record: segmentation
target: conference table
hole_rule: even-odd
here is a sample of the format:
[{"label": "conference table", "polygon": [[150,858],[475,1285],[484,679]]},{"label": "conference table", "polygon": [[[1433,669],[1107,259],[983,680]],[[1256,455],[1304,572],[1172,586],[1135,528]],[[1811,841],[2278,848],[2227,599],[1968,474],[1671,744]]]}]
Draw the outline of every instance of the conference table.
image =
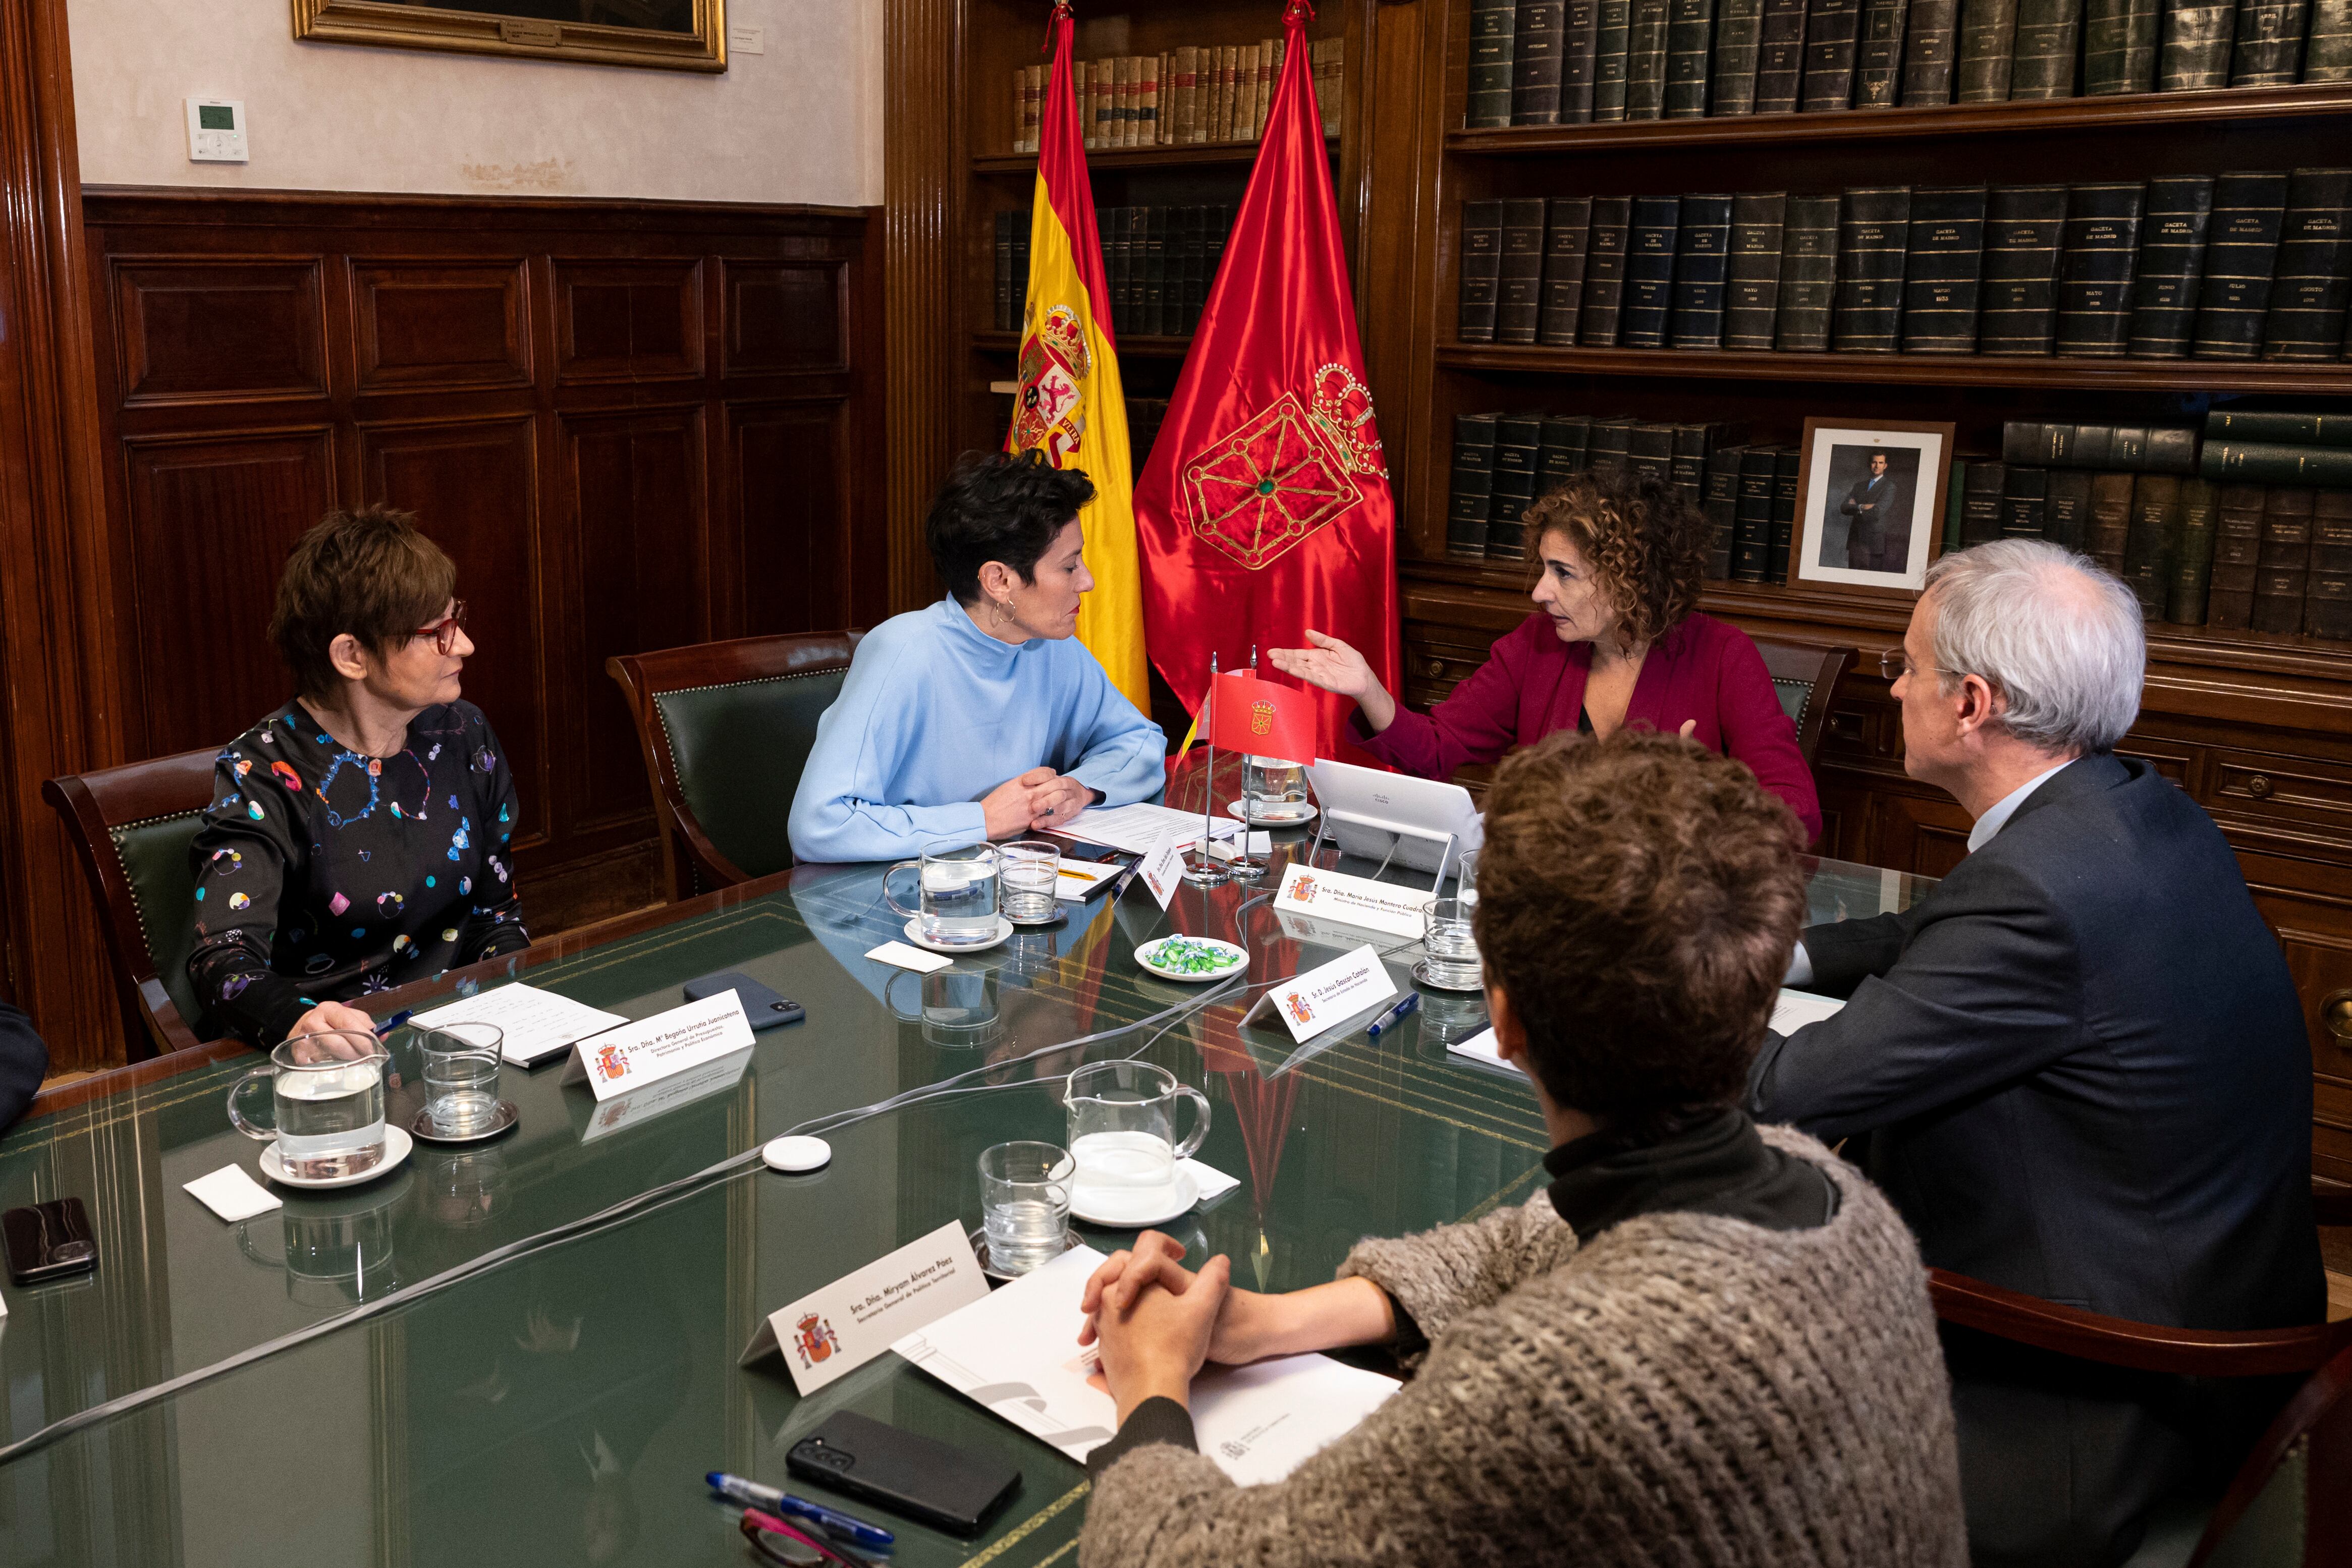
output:
[{"label": "conference table", "polygon": [[[977,1155],[1003,1139],[1065,1140],[1059,1083],[1081,1061],[1140,1055],[1205,1092],[1213,1117],[1199,1157],[1239,1185],[1166,1229],[1201,1257],[1228,1253],[1237,1285],[1278,1291],[1327,1280],[1356,1239],[1475,1218],[1539,1190],[1547,1136],[1523,1081],[1447,1052],[1486,1023],[1479,997],[1424,990],[1419,1011],[1372,1040],[1360,1017],[1299,1045],[1274,1020],[1238,1022],[1265,985],[1372,941],[1402,990],[1412,988],[1413,943],[1276,915],[1274,881],[1179,890],[1164,912],[1141,883],[928,977],[862,956],[902,930],[880,899],[880,866],[809,866],[538,943],[527,952],[368,999],[378,1017],[516,978],[634,1019],[676,1006],[691,978],[736,969],[803,1003],[806,1020],[761,1033],[746,1064],[600,1104],[554,1062],[503,1075],[520,1125],[478,1146],[425,1145],[382,1179],[330,1193],[278,1189],[283,1207],[230,1225],[181,1188],[230,1163],[257,1173],[259,1145],[231,1130],[223,1099],[258,1056],[225,1044],[122,1071],[0,1140],[0,1207],[77,1195],[89,1207],[101,1260],[90,1275],[4,1291],[2,1444],[118,1401],[125,1405],[0,1465],[0,1563],[166,1564],[741,1563],[754,1559],[702,1475],[722,1469],[838,1503],[896,1530],[902,1565],[1073,1563],[1088,1489],[1084,1469],[887,1354],[803,1399],[779,1360],[738,1365],[767,1313],[949,1222],[978,1227]],[[980,1535],[965,1541],[787,1478],[786,1449],[837,1410],[852,1410],[1018,1467],[1020,1491]],[[1253,953],[1246,981],[1212,991],[1152,977],[1133,949],[1170,930],[1242,940]],[[1914,903],[1927,880],[1824,860],[1811,864],[1813,920],[1872,915]],[[790,1130],[824,1122],[832,1163],[811,1175],[709,1168]],[[536,1247],[532,1239],[646,1197],[619,1218]],[[1086,1243],[1108,1252],[1130,1235],[1078,1226]],[[1307,833],[1278,834],[1276,863],[1307,852]],[[920,1089],[938,1092],[862,1117],[845,1114]],[[393,1036],[394,1069],[415,1067],[407,1030]],[[1426,888],[1427,875],[1389,868],[1386,880]]]}]

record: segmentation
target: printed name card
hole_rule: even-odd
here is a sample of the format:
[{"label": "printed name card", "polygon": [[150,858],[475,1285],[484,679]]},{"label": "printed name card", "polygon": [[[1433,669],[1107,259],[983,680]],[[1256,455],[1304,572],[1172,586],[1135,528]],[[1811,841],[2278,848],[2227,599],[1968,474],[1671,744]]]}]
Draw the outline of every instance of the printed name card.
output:
[{"label": "printed name card", "polygon": [[1138,863],[1139,873],[1162,910],[1167,908],[1176,888],[1181,883],[1184,866],[1181,846],[1173,831],[1162,831]]},{"label": "printed name card", "polygon": [[947,1315],[988,1296],[990,1289],[961,1224],[951,1221],[925,1237],[772,1313],[739,1361],[742,1366],[782,1353],[799,1393],[806,1396],[890,1349],[893,1342],[920,1331]]},{"label": "printed name card", "polygon": [[1420,938],[1424,931],[1424,908],[1436,896],[1432,893],[1388,884],[1370,879],[1308,867],[1296,861],[1286,867],[1273,904],[1277,914],[1298,913],[1401,937]]},{"label": "printed name card", "polygon": [[1276,1012],[1299,1043],[1397,994],[1397,988],[1375,948],[1368,943],[1339,959],[1308,971],[1265,993],[1240,1021],[1250,1024],[1269,1009]]},{"label": "printed name card", "polygon": [[618,1027],[578,1042],[562,1082],[587,1081],[598,1103],[754,1045],[753,1035],[736,992],[731,990]]}]

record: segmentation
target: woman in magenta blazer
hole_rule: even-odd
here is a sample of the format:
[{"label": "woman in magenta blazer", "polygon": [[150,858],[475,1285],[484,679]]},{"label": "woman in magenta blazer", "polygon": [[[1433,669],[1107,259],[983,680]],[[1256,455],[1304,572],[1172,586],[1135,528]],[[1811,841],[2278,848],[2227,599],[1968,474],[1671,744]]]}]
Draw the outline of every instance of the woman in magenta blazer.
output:
[{"label": "woman in magenta blazer", "polygon": [[1541,567],[1532,596],[1538,612],[1493,645],[1490,659],[1425,716],[1402,709],[1352,646],[1309,630],[1311,648],[1271,651],[1276,668],[1359,702],[1349,737],[1373,756],[1408,773],[1442,779],[1565,727],[1606,737],[1630,723],[1683,734],[1743,762],[1793,810],[1810,842],[1822,825],[1814,782],[1755,644],[1739,629],[1696,612],[1706,559],[1707,525],[1679,492],[1655,476],[1619,471],[1578,476],[1528,508],[1527,538]]}]

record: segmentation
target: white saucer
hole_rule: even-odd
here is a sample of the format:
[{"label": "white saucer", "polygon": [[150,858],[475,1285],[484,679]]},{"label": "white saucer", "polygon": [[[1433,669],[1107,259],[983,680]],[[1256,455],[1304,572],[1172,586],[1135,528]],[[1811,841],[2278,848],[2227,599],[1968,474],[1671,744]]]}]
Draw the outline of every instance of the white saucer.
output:
[{"label": "white saucer", "polygon": [[1133,950],[1137,962],[1150,973],[1163,979],[1182,983],[1205,983],[1223,979],[1245,968],[1249,960],[1247,952],[1234,944],[1213,938],[1186,937],[1202,946],[1223,949],[1230,957],[1222,967],[1210,971],[1195,973],[1160,967],[1155,958],[1161,944],[1174,938],[1161,937],[1143,945]]},{"label": "white saucer", "polygon": [[908,942],[929,951],[951,956],[985,951],[1001,945],[1013,936],[1016,928],[1013,922],[999,915],[996,934],[984,943],[956,945],[941,945],[921,936],[919,917],[909,918],[902,929]]},{"label": "white saucer", "polygon": [[266,1145],[258,1155],[261,1173],[274,1182],[306,1190],[335,1188],[363,1184],[376,1179],[400,1167],[408,1158],[415,1145],[409,1131],[396,1124],[387,1123],[385,1155],[377,1165],[356,1174],[323,1178],[299,1178],[288,1174],[282,1167],[275,1141]]},{"label": "white saucer", "polygon": [[1307,803],[1302,815],[1294,817],[1249,819],[1243,814],[1241,800],[1235,800],[1224,803],[1223,812],[1230,820],[1244,822],[1255,829],[1272,830],[1299,827],[1314,821],[1319,814],[1319,809],[1312,802]]},{"label": "white saucer", "polygon": [[1163,1207],[1117,1214],[1089,1210],[1080,1206],[1082,1189],[1073,1183],[1071,1218],[1094,1225],[1122,1229],[1139,1229],[1171,1221],[1190,1211],[1201,1198],[1197,1178],[1179,1162],[1172,1185],[1160,1195],[1166,1201]]}]

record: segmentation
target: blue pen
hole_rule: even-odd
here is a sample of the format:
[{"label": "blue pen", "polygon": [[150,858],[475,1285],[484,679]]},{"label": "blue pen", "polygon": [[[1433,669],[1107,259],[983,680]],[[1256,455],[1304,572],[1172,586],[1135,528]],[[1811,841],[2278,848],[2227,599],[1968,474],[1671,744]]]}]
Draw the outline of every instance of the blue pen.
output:
[{"label": "blue pen", "polygon": [[414,1009],[404,1009],[376,1026],[373,1031],[378,1038],[384,1038],[408,1022],[413,1015]]},{"label": "blue pen", "polygon": [[1368,1037],[1375,1040],[1386,1030],[1391,1027],[1416,1009],[1420,1001],[1420,992],[1414,991],[1407,994],[1404,998],[1370,1024],[1367,1029]]},{"label": "blue pen", "polygon": [[821,1504],[722,1472],[709,1472],[706,1479],[712,1490],[731,1502],[764,1510],[789,1518],[808,1520],[857,1546],[872,1551],[887,1551],[896,1542],[894,1533]]}]

